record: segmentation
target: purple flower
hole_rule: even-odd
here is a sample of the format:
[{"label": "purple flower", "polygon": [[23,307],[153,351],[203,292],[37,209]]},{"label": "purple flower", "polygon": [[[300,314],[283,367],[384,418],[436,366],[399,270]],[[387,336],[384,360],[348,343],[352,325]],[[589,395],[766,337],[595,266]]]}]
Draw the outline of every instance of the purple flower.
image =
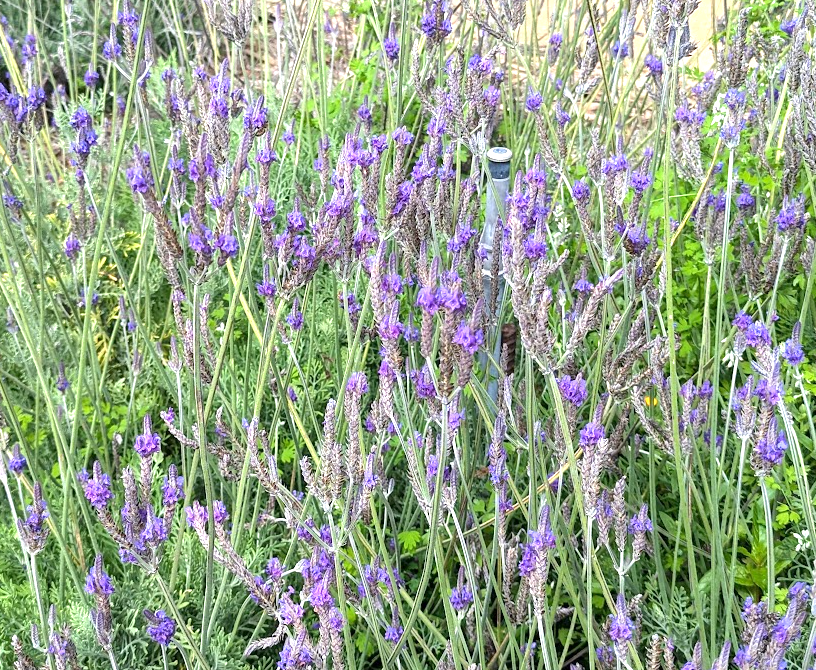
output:
[{"label": "purple flower", "polygon": [[403,627],[398,624],[386,627],[384,639],[394,644],[397,644],[402,635],[404,631]]},{"label": "purple flower", "polygon": [[804,202],[802,196],[792,199],[785,196],[783,204],[775,220],[778,229],[781,233],[794,228],[804,228],[807,218],[804,210]]},{"label": "purple flower", "polygon": [[167,540],[168,536],[167,528],[161,519],[157,517],[152,507],[150,505],[147,509],[147,514],[144,527],[140,535],[139,539],[142,545],[153,548],[157,547]]},{"label": "purple flower", "polygon": [[221,525],[227,521],[229,517],[225,504],[220,500],[213,500],[213,514],[215,523]]},{"label": "purple flower", "polygon": [[630,519],[629,528],[629,532],[633,534],[639,533],[652,532],[653,530],[653,525],[651,521],[648,517],[648,505],[643,505],[639,514],[635,515]]},{"label": "purple flower", "polygon": [[429,287],[422,287],[417,294],[417,298],[416,305],[422,309],[422,311],[432,316],[439,310],[440,305],[437,299],[437,293],[433,288],[428,286]]},{"label": "purple flower", "polygon": [[135,438],[134,449],[141,458],[146,459],[159,451],[161,447],[161,440],[157,433],[152,432],[151,418],[148,413],[143,420],[143,432]]},{"label": "purple flower", "polygon": [[727,147],[732,148],[736,147],[738,144],[741,131],[746,127],[746,120],[740,118],[732,121],[728,121],[724,122],[720,131],[720,136]]},{"label": "purple flower", "polygon": [[569,122],[571,118],[569,114],[563,109],[560,103],[556,103],[555,116],[556,121],[561,128],[565,127]]},{"label": "purple flower", "polygon": [[500,90],[493,85],[489,85],[483,92],[483,97],[486,103],[489,107],[493,108],[497,107],[500,100]]},{"label": "purple flower", "polygon": [[[445,133],[446,127],[446,122],[444,117],[440,113],[436,113],[430,118],[427,128],[428,135],[431,137],[440,137]],[[418,163],[416,167],[420,168],[422,164]]]},{"label": "purple flower", "polygon": [[49,529],[45,522],[49,518],[49,514],[46,503],[43,499],[41,486],[38,481],[34,486],[33,497],[33,503],[27,506],[25,520],[17,520],[18,531],[21,539],[30,553],[38,553],[44,548],[49,533]]},{"label": "purple flower", "polygon": [[522,576],[530,576],[546,559],[547,552],[556,547],[556,540],[549,523],[549,513],[547,512],[546,517],[542,526],[542,530],[532,530],[528,531],[528,542],[523,546],[522,557],[519,563],[519,571]]},{"label": "purple flower", "polygon": [[447,250],[455,253],[461,252],[474,237],[477,233],[476,229],[467,220],[457,225],[454,236],[447,242]]},{"label": "purple flower", "polygon": [[393,26],[391,31],[387,37],[383,40],[383,51],[387,59],[393,62],[397,60],[399,56],[400,47],[399,42],[393,34]]},{"label": "purple flower", "polygon": [[299,300],[295,298],[290,314],[286,317],[286,321],[293,330],[298,331],[302,328],[304,322],[302,313],[299,309]]},{"label": "purple flower", "polygon": [[542,95],[530,87],[528,90],[528,93],[525,104],[526,108],[529,112],[534,113],[539,111],[543,101]]},{"label": "purple flower", "polygon": [[265,572],[269,578],[276,582],[283,578],[283,567],[280,560],[274,556],[268,562],[265,568]]},{"label": "purple flower", "polygon": [[783,461],[785,453],[788,447],[786,437],[783,431],[777,431],[776,419],[771,419],[771,425],[763,438],[758,441],[754,448],[755,455],[759,461],[761,468],[769,470]]},{"label": "purple flower", "polygon": [[494,488],[499,489],[509,478],[509,473],[506,466],[507,453],[502,443],[494,440],[491,443],[488,455],[489,461],[488,472]]},{"label": "purple flower", "polygon": [[169,507],[178,503],[184,498],[184,493],[183,488],[184,484],[184,480],[183,476],[177,475],[177,470],[175,465],[171,465],[161,487],[164,507]]},{"label": "purple flower", "polygon": [[548,59],[550,63],[554,63],[558,58],[563,41],[563,35],[560,33],[552,33],[548,41]]},{"label": "purple flower", "polygon": [[452,589],[450,600],[452,607],[458,612],[465,610],[473,601],[473,595],[469,587],[463,584]]},{"label": "purple flower", "polygon": [[596,656],[598,660],[604,668],[611,668],[616,666],[616,657],[614,647],[610,646],[600,646],[596,648]]},{"label": "purple flower", "polygon": [[98,72],[94,70],[89,66],[83,77],[84,82],[89,89],[93,89],[96,88],[99,82],[100,76]]},{"label": "purple flower", "polygon": [[348,313],[351,315],[355,315],[362,311],[362,307],[353,293],[348,293],[344,295],[340,294],[338,297],[340,306],[345,309],[347,305]]},{"label": "purple flower", "polygon": [[302,621],[304,615],[304,611],[302,606],[292,601],[288,593],[286,593],[280,598],[279,609],[279,620],[284,625],[290,625]]},{"label": "purple flower", "polygon": [[255,135],[262,135],[266,129],[268,122],[268,109],[264,106],[262,97],[254,106],[245,110],[243,122],[244,129]]},{"label": "purple flower", "polygon": [[444,286],[439,289],[436,298],[440,307],[445,310],[451,313],[459,313],[467,307],[467,300],[465,294],[457,284],[450,287]]},{"label": "purple flower", "polygon": [[91,567],[86,577],[85,590],[89,595],[105,596],[109,596],[113,594],[114,588],[109,576],[103,569],[101,555],[97,555],[95,562]]},{"label": "purple flower", "polygon": [[614,175],[628,170],[629,166],[628,161],[623,153],[620,153],[612,156],[603,162],[602,171],[604,175]]},{"label": "purple flower", "polygon": [[398,295],[402,293],[404,283],[402,277],[396,273],[391,272],[383,275],[380,286],[381,290],[386,294],[394,296]]},{"label": "purple flower", "polygon": [[635,171],[630,175],[630,182],[635,191],[641,195],[652,183],[651,175],[645,172]]},{"label": "purple flower", "polygon": [[126,171],[126,176],[130,187],[134,194],[144,194],[153,188],[154,183],[152,175],[149,168],[149,156],[146,152],[141,155],[141,160],[136,160]]},{"label": "purple flower", "polygon": [[594,446],[598,444],[600,440],[605,438],[605,429],[601,424],[593,422],[586,425],[580,432],[579,442],[580,446],[585,448]]},{"label": "purple flower", "polygon": [[558,387],[564,399],[569,402],[577,408],[581,406],[588,396],[586,382],[580,374],[574,379],[567,375],[563,375],[558,380]]},{"label": "purple flower", "polygon": [[[449,416],[448,425],[451,432],[457,431],[459,427],[460,427],[465,415],[465,411],[464,408],[460,410],[456,411],[456,405],[454,404]],[[446,469],[446,473],[449,471]],[[447,473],[446,476],[447,479]]]},{"label": "purple flower", "polygon": [[152,612],[149,610],[144,610],[143,614],[147,621],[147,632],[150,638],[157,643],[163,646],[169,646],[176,631],[176,622],[166,614],[164,610],[159,610]]},{"label": "purple flower", "polygon": [[[188,234],[188,242],[191,249],[195,254],[209,258],[212,253],[212,248],[209,243],[212,239],[212,231],[205,226],[200,225],[197,233],[191,230]],[[193,161],[189,163],[192,165]]]},{"label": "purple flower", "polygon": [[19,476],[23,471],[26,468],[27,462],[26,458],[21,454],[19,442],[14,444],[11,457],[9,458],[8,467],[11,472]]},{"label": "purple flower", "polygon": [[372,111],[368,104],[368,96],[365,96],[363,102],[360,106],[357,111],[357,115],[360,121],[366,124],[370,123],[372,119]]},{"label": "purple flower", "polygon": [[[21,46],[21,60],[23,65],[27,64],[35,58],[38,52],[36,42],[36,37],[32,34],[27,34],[25,37]],[[12,46],[11,38],[6,35],[6,37],[9,41],[9,45]]]},{"label": "purple flower", "polygon": [[796,367],[802,363],[805,359],[803,349],[799,341],[795,339],[789,339],[781,346],[781,354],[790,366]]},{"label": "purple flower", "polygon": [[[195,500],[193,505],[185,510],[188,525],[196,530],[203,530],[206,526],[209,514],[206,506]],[[215,523],[220,525],[227,521],[229,516],[223,502],[219,500],[213,500],[213,514]]]},{"label": "purple flower", "polygon": [[693,380],[689,380],[680,387],[680,395],[684,398],[690,400],[694,398],[696,389],[694,385]]},{"label": "purple flower", "polygon": [[318,611],[328,609],[334,605],[334,599],[329,590],[328,585],[328,581],[325,576],[313,585],[309,595],[309,599],[314,609]]},{"label": "purple flower", "polygon": [[663,64],[662,60],[658,57],[652,54],[648,54],[644,59],[644,63],[647,68],[652,76],[657,76],[663,73]]},{"label": "purple flower", "polygon": [[752,323],[745,331],[745,336],[747,344],[753,348],[757,348],[761,346],[765,346],[770,347],[771,343],[770,335],[767,328],[762,322],[757,320]]},{"label": "purple flower", "polygon": [[478,329],[474,331],[466,321],[462,321],[452,341],[461,347],[471,355],[475,354],[484,342],[484,336],[482,330]]},{"label": "purple flower", "polygon": [[402,126],[393,131],[392,138],[397,145],[405,146],[409,146],[414,140],[414,135],[408,131],[408,129],[404,126]]},{"label": "purple flower", "polygon": [[200,501],[194,501],[192,506],[187,507],[185,511],[188,526],[196,530],[203,530],[206,526],[208,518],[208,511],[206,507],[201,505]]},{"label": "purple flower", "polygon": [[[5,206],[14,213],[14,215],[19,217],[22,211],[23,205],[23,201],[19,198],[12,194],[3,194],[2,201]],[[0,101],[2,100],[2,96],[0,96]]]},{"label": "purple flower", "polygon": [[447,3],[437,0],[431,0],[426,6],[425,14],[420,18],[420,29],[432,43],[439,43],[448,35],[452,32],[452,24],[449,16]]},{"label": "purple flower", "polygon": [[359,397],[367,393],[369,389],[367,379],[365,373],[361,372],[353,372],[349,377],[346,387],[347,392],[357,395]]},{"label": "purple flower", "polygon": [[579,179],[574,182],[573,187],[573,196],[575,200],[581,203],[584,203],[588,201],[590,196],[590,190],[588,186],[584,181]]},{"label": "purple flower", "polygon": [[106,40],[103,45],[102,52],[104,58],[109,61],[115,60],[121,56],[122,50],[116,38],[115,32],[112,26],[110,39]]},{"label": "purple flower", "polygon": [[72,129],[77,132],[77,140],[71,144],[72,150],[80,156],[88,157],[90,149],[97,144],[98,138],[92,127],[92,120],[90,115],[84,107],[78,107],[70,118],[69,124]]},{"label": "purple flower", "polygon": [[26,106],[25,110],[27,115],[37,111],[39,109],[46,103],[46,96],[43,88],[39,86],[31,86],[29,89],[26,99]]},{"label": "purple flower", "polygon": [[239,250],[238,242],[235,236],[229,234],[221,233],[218,238],[215,245],[224,257],[231,258],[235,257]]},{"label": "purple flower", "polygon": [[523,245],[526,257],[532,261],[534,261],[546,258],[548,247],[545,241],[539,237],[534,233],[529,236],[524,240]]},{"label": "purple flower", "polygon": [[734,110],[740,109],[745,105],[746,97],[745,93],[734,88],[730,88],[724,95],[724,102],[729,109]]},{"label": "purple flower", "polygon": [[410,376],[418,397],[422,399],[436,398],[436,391],[430,370],[426,362],[420,370],[413,370]]},{"label": "purple flower", "polygon": [[306,646],[288,636],[282,648],[277,665],[278,670],[303,670],[313,667],[314,659],[310,649]]},{"label": "purple flower", "polygon": [[168,161],[168,167],[175,175],[179,176],[183,176],[185,173],[185,163],[183,158],[179,157],[171,157]]},{"label": "purple flower", "polygon": [[306,219],[303,213],[296,207],[295,209],[287,213],[286,217],[287,219],[287,228],[292,232],[298,233],[304,230],[306,225]]},{"label": "purple flower", "polygon": [[740,188],[740,193],[737,197],[736,202],[739,209],[744,210],[748,210],[754,207],[755,203],[755,198],[751,195],[750,186],[743,183]]},{"label": "purple flower", "polygon": [[764,402],[771,406],[774,406],[778,404],[782,397],[782,390],[781,385],[773,380],[763,379],[758,382],[753,394],[754,396],[759,398]]},{"label": "purple flower", "polygon": [[489,76],[493,70],[493,63],[492,59],[484,57],[484,58],[479,54],[475,54],[469,59],[467,67],[470,72],[473,72],[483,77]]},{"label": "purple flower", "polygon": [[679,124],[689,126],[695,126],[699,128],[705,120],[706,116],[705,111],[693,112],[686,101],[682,106],[678,107],[675,113],[675,119]]},{"label": "purple flower", "polygon": [[623,595],[619,593],[616,606],[616,613],[609,615],[609,636],[616,644],[622,644],[627,642],[632,639],[634,625],[631,619],[627,615],[627,607]]},{"label": "purple flower", "polygon": [[295,141],[296,137],[293,131],[294,125],[294,121],[290,126],[286,128],[281,137],[283,141],[287,146],[291,146]]},{"label": "purple flower", "polygon": [[102,471],[101,465],[97,460],[93,466],[93,476],[87,479],[83,484],[84,494],[89,503],[96,509],[104,509],[110,501],[114,498],[110,488],[110,477]]},{"label": "purple flower", "polygon": [[792,19],[782,20],[779,26],[780,31],[787,35],[790,38],[798,22],[796,18],[790,18]]},{"label": "purple flower", "polygon": [[276,285],[274,281],[268,277],[268,266],[265,271],[265,275],[263,281],[260,283],[256,283],[256,288],[259,296],[266,299],[267,298],[272,299],[276,294]]},{"label": "purple flower", "polygon": [[731,324],[741,331],[744,332],[752,325],[753,321],[751,317],[744,311],[739,311],[735,316]]},{"label": "purple flower", "polygon": [[623,43],[616,39],[611,48],[611,52],[614,60],[622,60],[629,56],[629,47],[628,43],[624,42]]}]

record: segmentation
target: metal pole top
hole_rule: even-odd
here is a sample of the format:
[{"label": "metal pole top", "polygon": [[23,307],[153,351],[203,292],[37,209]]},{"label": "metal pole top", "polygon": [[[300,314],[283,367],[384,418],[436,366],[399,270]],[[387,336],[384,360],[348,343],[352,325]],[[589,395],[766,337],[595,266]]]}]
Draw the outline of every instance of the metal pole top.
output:
[{"label": "metal pole top", "polygon": [[488,166],[492,179],[509,179],[509,163],[512,157],[512,151],[504,147],[493,147],[487,151]]}]

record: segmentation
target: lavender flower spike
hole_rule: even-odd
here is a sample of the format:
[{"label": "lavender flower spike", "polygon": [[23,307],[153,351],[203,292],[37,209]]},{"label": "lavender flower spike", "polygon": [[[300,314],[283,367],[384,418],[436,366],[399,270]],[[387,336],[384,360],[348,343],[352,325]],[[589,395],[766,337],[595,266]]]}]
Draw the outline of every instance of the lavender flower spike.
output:
[{"label": "lavender flower spike", "polygon": [[95,631],[98,643],[106,650],[110,650],[111,644],[112,617],[111,613],[110,596],[114,593],[114,588],[109,576],[104,572],[102,559],[102,555],[97,555],[94,564],[87,575],[85,589],[88,594],[94,597],[96,607],[90,611],[91,621]]},{"label": "lavender flower spike", "polygon": [[142,459],[146,459],[159,451],[161,447],[160,436],[156,433],[152,432],[151,418],[149,414],[145,414],[143,422],[143,433],[137,436],[134,445],[134,449]]},{"label": "lavender flower spike", "polygon": [[84,493],[86,498],[93,508],[97,509],[101,509],[105,508],[113,497],[110,487],[110,477],[102,471],[101,465],[97,460],[92,467],[93,476],[88,478],[84,477],[83,485]]},{"label": "lavender flower spike", "polygon": [[176,631],[176,622],[166,614],[164,610],[159,610],[152,612],[146,609],[142,612],[147,621],[147,632],[150,638],[157,643],[165,647],[169,645]]},{"label": "lavender flower spike", "polygon": [[13,448],[12,454],[8,463],[9,470],[16,475],[20,476],[26,467],[27,463],[26,457],[21,454],[20,446],[19,443],[16,443]]},{"label": "lavender flower spike", "polygon": [[49,516],[46,503],[42,497],[42,491],[40,483],[35,483],[33,494],[33,503],[27,507],[25,520],[17,519],[17,526],[21,541],[30,554],[35,555],[43,550],[50,531],[46,523]]},{"label": "lavender flower spike", "polygon": [[450,602],[455,611],[462,612],[468,608],[473,601],[473,594],[469,586],[465,583],[464,574],[464,567],[460,567],[457,586],[452,589],[450,598]]}]

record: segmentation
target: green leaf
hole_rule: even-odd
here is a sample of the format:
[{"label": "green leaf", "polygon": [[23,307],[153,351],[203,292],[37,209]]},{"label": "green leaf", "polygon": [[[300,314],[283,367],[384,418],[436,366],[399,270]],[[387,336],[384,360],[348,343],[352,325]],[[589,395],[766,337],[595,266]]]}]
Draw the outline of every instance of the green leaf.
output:
[{"label": "green leaf", "polygon": [[776,524],[780,526],[786,526],[793,523],[797,523],[801,519],[800,515],[786,504],[780,503],[777,507]]},{"label": "green leaf", "polygon": [[748,573],[747,569],[742,566],[737,566],[735,573],[735,583],[742,586],[752,587],[756,585],[754,581]]},{"label": "green leaf", "polygon": [[281,450],[280,455],[280,461],[285,464],[293,462],[296,454],[294,444],[290,443]]},{"label": "green leaf", "polygon": [[420,543],[422,539],[422,535],[416,530],[409,530],[398,533],[398,539],[402,549],[408,552],[413,552]]}]

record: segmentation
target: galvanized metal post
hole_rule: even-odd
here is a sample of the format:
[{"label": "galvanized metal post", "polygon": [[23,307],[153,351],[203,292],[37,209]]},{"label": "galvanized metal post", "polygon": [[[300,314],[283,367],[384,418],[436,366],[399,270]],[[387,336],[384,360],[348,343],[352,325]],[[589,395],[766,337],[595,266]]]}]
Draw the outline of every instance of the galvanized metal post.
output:
[{"label": "galvanized metal post", "polygon": [[[485,221],[480,241],[480,247],[486,255],[483,261],[483,285],[485,304],[489,304],[491,292],[491,281],[490,270],[493,264],[493,254],[497,253],[501,259],[501,249],[493,249],[493,243],[499,219],[504,217],[505,206],[510,184],[510,161],[513,153],[505,147],[493,147],[487,153],[488,166]],[[498,370],[484,353],[481,357],[482,368],[487,371],[488,393],[492,400],[496,403],[498,392]],[[498,318],[504,296],[505,282],[503,272],[500,266],[499,275],[494,279],[498,282],[496,312],[493,316],[495,322]],[[492,359],[498,364],[501,356],[501,328],[497,325]]]}]

